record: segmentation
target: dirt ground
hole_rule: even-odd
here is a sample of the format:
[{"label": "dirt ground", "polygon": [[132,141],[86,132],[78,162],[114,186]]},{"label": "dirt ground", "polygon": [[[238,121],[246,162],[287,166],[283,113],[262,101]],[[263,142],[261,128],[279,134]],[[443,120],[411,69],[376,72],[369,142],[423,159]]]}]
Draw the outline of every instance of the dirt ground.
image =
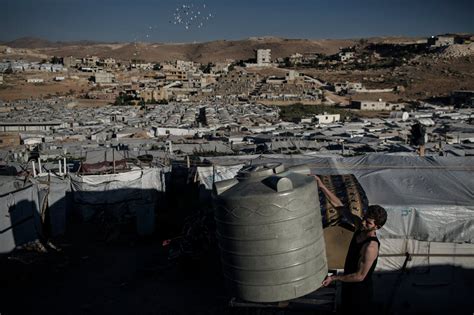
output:
[{"label": "dirt ground", "polygon": [[227,306],[228,300],[217,260],[205,257],[201,260],[173,263],[169,263],[167,252],[162,246],[162,241],[159,235],[147,240],[134,238],[108,243],[94,241],[85,233],[80,233],[57,244],[62,248],[61,252],[53,252],[45,254],[34,254],[16,253],[27,263],[12,259],[2,258],[1,263],[2,270],[0,296],[0,314],[227,314],[231,312]]},{"label": "dirt ground", "polygon": [[112,240],[104,237],[104,230],[97,225],[81,223],[68,224],[66,236],[51,240],[61,251],[50,249],[48,253],[39,254],[35,252],[17,251],[7,256],[0,256],[0,314],[162,314],[171,315],[204,314],[318,314],[313,311],[309,312],[234,308],[229,306],[230,298],[222,274],[217,245],[212,246],[193,258],[174,260],[169,259],[168,247],[163,247],[163,241],[175,237],[181,233],[183,218],[188,216],[194,207],[181,198],[179,203],[187,207],[188,212],[176,214],[183,210],[163,211],[157,214],[157,225],[153,236],[146,238],[137,237],[134,228],[134,224],[121,226],[120,231]]},{"label": "dirt ground", "polygon": [[[29,99],[48,98],[56,96],[68,96],[84,94],[91,88],[85,79],[81,79],[77,80],[67,79],[57,82],[53,81],[54,76],[63,76],[67,77],[67,74],[57,73],[55,74],[35,73],[27,74],[4,75],[4,83],[0,87],[0,100],[5,101],[10,101],[22,99]],[[26,78],[40,78],[44,79],[44,83],[27,83]]]},{"label": "dirt ground", "polygon": [[466,57],[452,58],[447,60],[428,57],[423,57],[395,69],[385,69],[361,71],[336,71],[309,69],[299,70],[302,72],[310,75],[323,81],[332,82],[361,82],[366,88],[375,89],[395,88],[397,86],[404,86],[404,91],[391,93],[359,93],[349,96],[354,100],[375,100],[381,98],[386,101],[409,101],[417,99],[424,99],[432,97],[449,96],[452,91],[465,89],[470,90],[474,90],[474,57]]}]

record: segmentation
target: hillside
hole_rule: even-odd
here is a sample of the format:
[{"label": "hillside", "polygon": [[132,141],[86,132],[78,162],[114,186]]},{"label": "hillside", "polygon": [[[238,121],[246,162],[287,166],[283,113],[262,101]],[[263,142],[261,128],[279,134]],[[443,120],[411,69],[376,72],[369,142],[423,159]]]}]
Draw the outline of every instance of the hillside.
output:
[{"label": "hillside", "polygon": [[[261,48],[271,49],[272,59],[289,56],[295,53],[318,53],[327,55],[337,53],[340,48],[357,45],[358,50],[364,49],[364,43],[400,43],[415,42],[421,38],[393,37],[381,37],[366,39],[331,40],[285,39],[273,37],[263,37],[232,41],[224,40],[200,43],[100,43],[84,41],[78,42],[55,43],[35,38],[24,38],[0,45],[0,59],[21,59],[33,61],[47,60],[54,56],[68,56],[83,57],[87,56],[112,57],[119,61],[128,61],[135,59],[151,62],[158,62],[179,60],[190,60],[201,63],[225,61],[226,59],[243,60],[255,57],[255,50]],[[396,66],[390,67],[371,67],[361,70],[350,70],[343,67],[335,68],[331,66],[319,68],[292,68],[315,77],[325,82],[360,82],[369,89],[381,89],[402,87],[402,90],[388,93],[361,93],[347,96],[351,99],[383,99],[389,101],[408,101],[418,99],[427,99],[447,96],[454,90],[464,89],[474,90],[474,43],[462,45],[454,45],[434,52],[412,56]],[[72,90],[76,92],[87,90],[88,86],[71,83],[50,83],[37,86],[24,85],[27,74],[19,74],[14,76],[4,76],[4,83],[0,91],[0,99],[13,99],[57,94],[61,95]],[[273,68],[263,69],[247,69],[247,71],[255,71],[264,76],[273,75],[284,76],[289,69]]]},{"label": "hillside", "polygon": [[38,53],[54,56],[70,56],[81,57],[93,55],[101,57],[110,57],[120,60],[138,59],[151,62],[169,61],[177,59],[190,60],[203,63],[221,61],[228,59],[246,59],[255,57],[254,50],[262,48],[272,49],[272,58],[284,57],[296,53],[313,53],[332,54],[337,52],[342,47],[347,47],[355,44],[357,40],[331,40],[285,39],[273,37],[262,37],[231,41],[223,40],[200,43],[107,43],[81,42],[55,42],[34,38],[24,38],[3,44],[15,48],[21,48],[34,50]]}]

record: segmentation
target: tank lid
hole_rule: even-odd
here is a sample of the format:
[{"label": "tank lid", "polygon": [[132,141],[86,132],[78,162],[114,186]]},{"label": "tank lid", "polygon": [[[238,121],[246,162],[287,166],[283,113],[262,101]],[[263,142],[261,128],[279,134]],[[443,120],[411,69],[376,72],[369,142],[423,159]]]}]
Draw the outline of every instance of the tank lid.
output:
[{"label": "tank lid", "polygon": [[280,163],[267,163],[269,164],[257,165],[253,165],[247,166],[241,169],[237,174],[237,178],[242,179],[262,177],[266,177],[286,171],[284,165]]}]

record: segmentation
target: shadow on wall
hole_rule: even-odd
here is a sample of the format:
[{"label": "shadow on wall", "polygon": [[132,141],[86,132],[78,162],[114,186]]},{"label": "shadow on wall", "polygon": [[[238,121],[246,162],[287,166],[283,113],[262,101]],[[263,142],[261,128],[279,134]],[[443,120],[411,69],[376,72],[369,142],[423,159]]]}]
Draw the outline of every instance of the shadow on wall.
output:
[{"label": "shadow on wall", "polygon": [[434,265],[436,266],[414,267],[404,271],[384,272],[379,272],[374,275],[374,297],[376,304],[377,313],[400,314],[472,314],[474,307],[474,300],[471,293],[474,292],[474,269],[467,269],[459,266],[445,265]]},{"label": "shadow on wall", "polygon": [[41,236],[42,227],[37,205],[35,202],[27,200],[22,200],[15,202],[13,195],[9,194],[8,195],[0,196],[0,202],[5,203],[1,206],[0,233],[0,254],[9,252],[18,246],[37,240]]},{"label": "shadow on wall", "polygon": [[42,220],[41,210],[43,206],[38,199],[46,203],[48,198],[39,197],[43,192],[39,194],[34,184],[26,187],[0,196],[0,254],[5,254],[24,244],[37,240],[42,240],[67,234],[70,226],[75,225],[77,233],[82,223],[93,223],[102,230],[101,235],[106,239],[114,238],[120,233],[120,229],[126,226],[139,236],[149,236],[155,233],[157,216],[162,216],[162,213],[167,211],[165,193],[150,189],[122,189],[99,192],[64,192],[62,198],[56,198],[54,203],[47,206]]},{"label": "shadow on wall", "polygon": [[165,193],[150,189],[127,188],[129,189],[117,189],[98,192],[84,191],[75,191],[66,193],[65,200],[60,200],[56,203],[63,203],[65,207],[57,207],[56,204],[49,206],[49,216],[51,224],[67,224],[67,222],[83,223],[93,222],[103,229],[103,237],[107,239],[116,237],[121,227],[133,225],[132,230],[140,236],[149,236],[155,233],[156,227],[156,219],[158,214],[166,210],[166,202]]}]

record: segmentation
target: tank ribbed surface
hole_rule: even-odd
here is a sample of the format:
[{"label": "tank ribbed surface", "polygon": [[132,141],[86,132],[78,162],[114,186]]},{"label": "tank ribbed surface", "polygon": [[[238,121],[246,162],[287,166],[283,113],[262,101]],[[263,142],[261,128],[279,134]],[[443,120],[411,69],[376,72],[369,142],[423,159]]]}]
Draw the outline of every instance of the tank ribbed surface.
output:
[{"label": "tank ribbed surface", "polygon": [[215,197],[215,217],[217,225],[217,232],[224,274],[234,295],[247,301],[260,302],[273,302],[287,300],[299,297],[318,289],[327,273],[325,246],[317,192],[317,186],[313,178],[298,173],[286,172],[270,175],[266,170],[260,177],[253,174],[240,177],[238,182]]}]

